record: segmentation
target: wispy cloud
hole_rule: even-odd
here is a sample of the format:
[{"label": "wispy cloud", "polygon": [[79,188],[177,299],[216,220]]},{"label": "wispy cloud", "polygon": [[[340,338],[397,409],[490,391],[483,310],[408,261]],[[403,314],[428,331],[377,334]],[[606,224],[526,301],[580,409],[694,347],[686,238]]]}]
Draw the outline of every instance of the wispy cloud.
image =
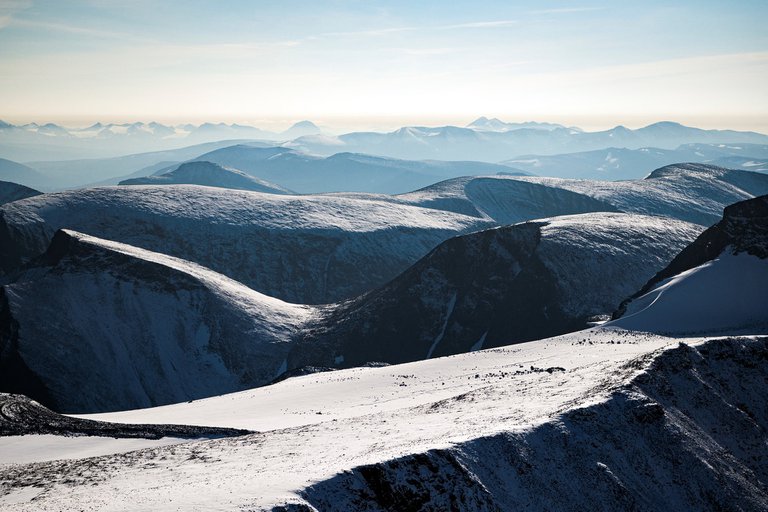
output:
[{"label": "wispy cloud", "polygon": [[406,55],[419,56],[430,56],[445,55],[458,52],[458,50],[454,48],[396,48],[395,50],[400,52]]},{"label": "wispy cloud", "polygon": [[563,14],[585,12],[603,10],[606,8],[600,7],[569,7],[567,8],[556,8],[536,10],[528,11],[532,14]]},{"label": "wispy cloud", "polygon": [[330,32],[320,34],[320,36],[327,37],[335,37],[340,36],[344,37],[351,36],[381,36],[396,33],[419,31],[430,31],[460,29],[493,29],[506,27],[516,25],[519,21],[507,19],[508,20],[498,20],[471,22],[455,24],[435,25],[413,26],[391,27],[376,29],[356,31]]},{"label": "wispy cloud", "polygon": [[369,30],[353,31],[329,32],[320,34],[321,37],[331,37],[362,36],[379,36],[394,33],[419,30],[419,27],[389,27],[391,28],[373,29]]},{"label": "wispy cloud", "polygon": [[107,30],[103,30],[69,24],[30,20],[15,17],[10,19],[10,25],[13,26],[59,32],[82,35],[101,38],[111,39],[126,40],[136,42],[152,43],[156,41],[127,33]]},{"label": "wispy cloud", "polygon": [[484,29],[499,28],[515,25],[519,22],[516,20],[498,20],[494,21],[472,22],[434,27],[433,28],[438,30],[470,28]]}]

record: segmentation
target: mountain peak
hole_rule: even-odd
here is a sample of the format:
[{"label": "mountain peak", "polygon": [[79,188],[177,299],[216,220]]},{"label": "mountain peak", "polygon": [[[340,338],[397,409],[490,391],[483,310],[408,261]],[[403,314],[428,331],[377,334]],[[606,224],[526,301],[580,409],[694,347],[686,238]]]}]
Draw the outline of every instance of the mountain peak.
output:
[{"label": "mountain peak", "polygon": [[319,130],[318,126],[312,122],[308,120],[303,120],[293,124],[289,129],[308,128]]}]

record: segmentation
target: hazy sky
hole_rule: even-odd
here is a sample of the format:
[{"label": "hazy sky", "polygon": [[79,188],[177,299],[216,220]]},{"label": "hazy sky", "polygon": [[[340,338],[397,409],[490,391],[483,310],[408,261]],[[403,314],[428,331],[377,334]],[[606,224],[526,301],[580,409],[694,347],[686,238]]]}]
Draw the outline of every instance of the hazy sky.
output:
[{"label": "hazy sky", "polygon": [[557,1],[298,1],[0,0],[0,118],[13,122],[48,121],[82,124],[94,121],[236,121],[268,126],[306,118],[337,127],[391,127],[402,124],[463,124],[482,114],[511,121],[548,120],[596,128],[621,124],[636,126],[659,120],[675,120],[706,127],[727,127],[768,131],[768,1]]}]

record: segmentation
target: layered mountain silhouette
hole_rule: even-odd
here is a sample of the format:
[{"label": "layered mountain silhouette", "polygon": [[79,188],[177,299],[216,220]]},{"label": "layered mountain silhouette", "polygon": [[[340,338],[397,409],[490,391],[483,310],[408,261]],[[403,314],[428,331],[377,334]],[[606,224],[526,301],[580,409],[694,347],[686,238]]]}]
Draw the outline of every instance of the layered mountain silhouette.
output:
[{"label": "layered mountain silhouette", "polygon": [[280,186],[251,176],[241,171],[205,161],[197,161],[183,164],[171,171],[163,174],[121,181],[118,185],[155,185],[178,184],[189,184],[254,191],[279,194],[287,194],[291,192]]}]

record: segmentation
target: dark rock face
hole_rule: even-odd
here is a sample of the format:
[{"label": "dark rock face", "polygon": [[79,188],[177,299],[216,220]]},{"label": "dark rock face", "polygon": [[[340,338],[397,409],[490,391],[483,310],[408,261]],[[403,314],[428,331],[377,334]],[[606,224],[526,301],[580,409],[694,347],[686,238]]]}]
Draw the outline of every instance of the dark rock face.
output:
[{"label": "dark rock face", "polygon": [[23,395],[0,393],[0,436],[12,436],[36,434],[48,434],[68,436],[92,436],[122,438],[137,438],[158,439],[165,436],[184,438],[217,437],[229,437],[254,433],[246,430],[228,428],[154,424],[122,424],[74,418],[58,414]]},{"label": "dark rock face", "polygon": [[[612,310],[628,290],[617,288],[617,283],[642,282],[671,257],[696,232],[678,224],[667,233],[662,225],[618,236],[613,230],[625,222],[629,224],[647,222],[649,218],[608,213],[574,217],[571,221],[536,221],[483,231],[448,240],[388,284],[357,299],[341,304],[308,328],[288,358],[288,368],[310,365],[333,366],[358,366],[368,361],[401,363],[544,338],[584,328],[591,315]],[[551,223],[554,227],[546,236],[546,249],[542,248],[542,233]],[[599,288],[601,296],[586,296],[588,289]],[[571,236],[582,236],[583,245],[574,243]],[[562,273],[570,273],[566,287]],[[565,258],[559,255],[564,251],[572,251]]]},{"label": "dark rock face", "polygon": [[693,242],[679,253],[668,266],[659,272],[636,293],[622,303],[613,315],[614,319],[621,317],[631,301],[647,293],[661,282],[683,272],[697,267],[718,257],[727,247],[731,247],[734,254],[745,252],[763,259],[768,258],[768,194],[725,207],[722,220],[705,231]]},{"label": "dark rock face", "polygon": [[333,364],[333,354],[343,355],[343,366],[356,366],[369,361],[403,362],[468,351],[484,335],[483,347],[522,341],[579,328],[579,320],[566,317],[556,306],[558,290],[553,279],[535,253],[540,238],[539,223],[529,223],[509,228],[490,230],[449,240],[388,285],[361,298],[342,305],[295,349],[289,358],[289,367],[314,358],[331,358],[326,362]]},{"label": "dark rock face", "polygon": [[374,511],[397,510],[437,511],[442,510],[637,510],[762,511],[768,507],[768,410],[763,390],[768,374],[768,337],[756,339],[716,339],[694,348],[683,344],[660,355],[632,381],[616,390],[606,402],[575,410],[529,431],[503,433],[462,443],[446,450],[437,450],[352,469],[300,492],[308,504],[322,511],[353,510]]}]

